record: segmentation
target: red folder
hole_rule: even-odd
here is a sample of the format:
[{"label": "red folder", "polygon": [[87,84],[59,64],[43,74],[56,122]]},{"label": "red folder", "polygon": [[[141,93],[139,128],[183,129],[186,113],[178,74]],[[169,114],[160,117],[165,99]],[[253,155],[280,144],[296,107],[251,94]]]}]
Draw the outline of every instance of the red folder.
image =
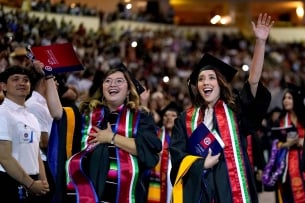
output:
[{"label": "red folder", "polygon": [[54,44],[47,46],[36,46],[31,48],[32,53],[35,58],[35,59],[39,60],[45,64],[45,72],[49,74],[52,73],[59,73],[63,72],[80,71],[84,69],[84,68],[75,52],[75,51],[71,43],[65,43],[63,44]]}]

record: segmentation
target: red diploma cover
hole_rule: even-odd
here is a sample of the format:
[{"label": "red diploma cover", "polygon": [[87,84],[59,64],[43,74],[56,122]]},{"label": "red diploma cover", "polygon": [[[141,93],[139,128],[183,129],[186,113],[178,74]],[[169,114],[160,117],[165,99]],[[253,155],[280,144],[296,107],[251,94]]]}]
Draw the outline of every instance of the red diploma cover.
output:
[{"label": "red diploma cover", "polygon": [[47,74],[54,73],[58,73],[76,71],[80,71],[84,69],[84,68],[75,52],[75,51],[71,43],[66,43],[62,44],[54,44],[47,46],[36,46],[31,48],[32,53],[34,58],[44,63],[45,65],[45,71]]}]

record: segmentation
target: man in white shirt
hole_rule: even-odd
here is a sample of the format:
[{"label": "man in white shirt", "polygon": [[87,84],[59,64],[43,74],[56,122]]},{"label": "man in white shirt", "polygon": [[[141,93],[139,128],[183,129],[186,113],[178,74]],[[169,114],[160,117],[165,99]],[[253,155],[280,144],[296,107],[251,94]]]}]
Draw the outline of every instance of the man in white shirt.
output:
[{"label": "man in white shirt", "polygon": [[[38,120],[32,113],[30,113],[25,105],[25,99],[29,96],[31,89],[31,81],[30,83],[31,73],[26,69],[19,66],[12,66],[0,74],[0,82],[2,82],[5,95],[5,99],[0,107],[0,136],[0,194],[1,198],[9,200],[11,202],[29,202],[34,203],[38,195],[44,195],[49,192],[49,185],[46,177],[45,170],[39,151],[39,145],[41,130]],[[52,111],[52,118],[60,118],[62,114],[62,108],[58,108],[60,102],[56,96],[57,92],[54,80],[46,79],[47,89],[47,102],[56,104],[57,111]],[[35,68],[42,70],[44,66],[41,62],[34,61]]]}]

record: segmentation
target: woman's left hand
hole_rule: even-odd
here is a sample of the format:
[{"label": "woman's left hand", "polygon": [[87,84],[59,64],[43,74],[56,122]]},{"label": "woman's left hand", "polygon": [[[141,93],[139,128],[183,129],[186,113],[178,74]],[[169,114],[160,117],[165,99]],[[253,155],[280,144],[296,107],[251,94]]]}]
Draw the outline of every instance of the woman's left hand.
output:
[{"label": "woman's left hand", "polygon": [[102,130],[95,126],[91,127],[97,132],[93,133],[89,133],[89,136],[91,136],[94,138],[89,141],[89,144],[95,144],[110,143],[111,140],[113,135],[113,132],[111,128],[111,126],[108,122],[106,129]]},{"label": "woman's left hand", "polygon": [[263,40],[265,41],[268,37],[270,30],[274,23],[273,19],[272,21],[270,15],[269,17],[267,13],[264,14],[260,13],[256,25],[253,21],[251,22],[253,30],[257,39]]}]

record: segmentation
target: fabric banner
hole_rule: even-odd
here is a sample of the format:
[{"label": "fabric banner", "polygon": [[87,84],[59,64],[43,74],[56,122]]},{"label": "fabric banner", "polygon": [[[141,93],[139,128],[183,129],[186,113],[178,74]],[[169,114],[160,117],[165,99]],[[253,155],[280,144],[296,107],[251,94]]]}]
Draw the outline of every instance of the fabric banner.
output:
[{"label": "fabric banner", "polygon": [[54,44],[47,46],[39,46],[31,47],[31,50],[34,58],[44,63],[45,65],[45,70],[46,74],[57,73],[76,71],[80,71],[84,69],[84,68],[79,59],[71,43],[66,43],[62,44]]}]

